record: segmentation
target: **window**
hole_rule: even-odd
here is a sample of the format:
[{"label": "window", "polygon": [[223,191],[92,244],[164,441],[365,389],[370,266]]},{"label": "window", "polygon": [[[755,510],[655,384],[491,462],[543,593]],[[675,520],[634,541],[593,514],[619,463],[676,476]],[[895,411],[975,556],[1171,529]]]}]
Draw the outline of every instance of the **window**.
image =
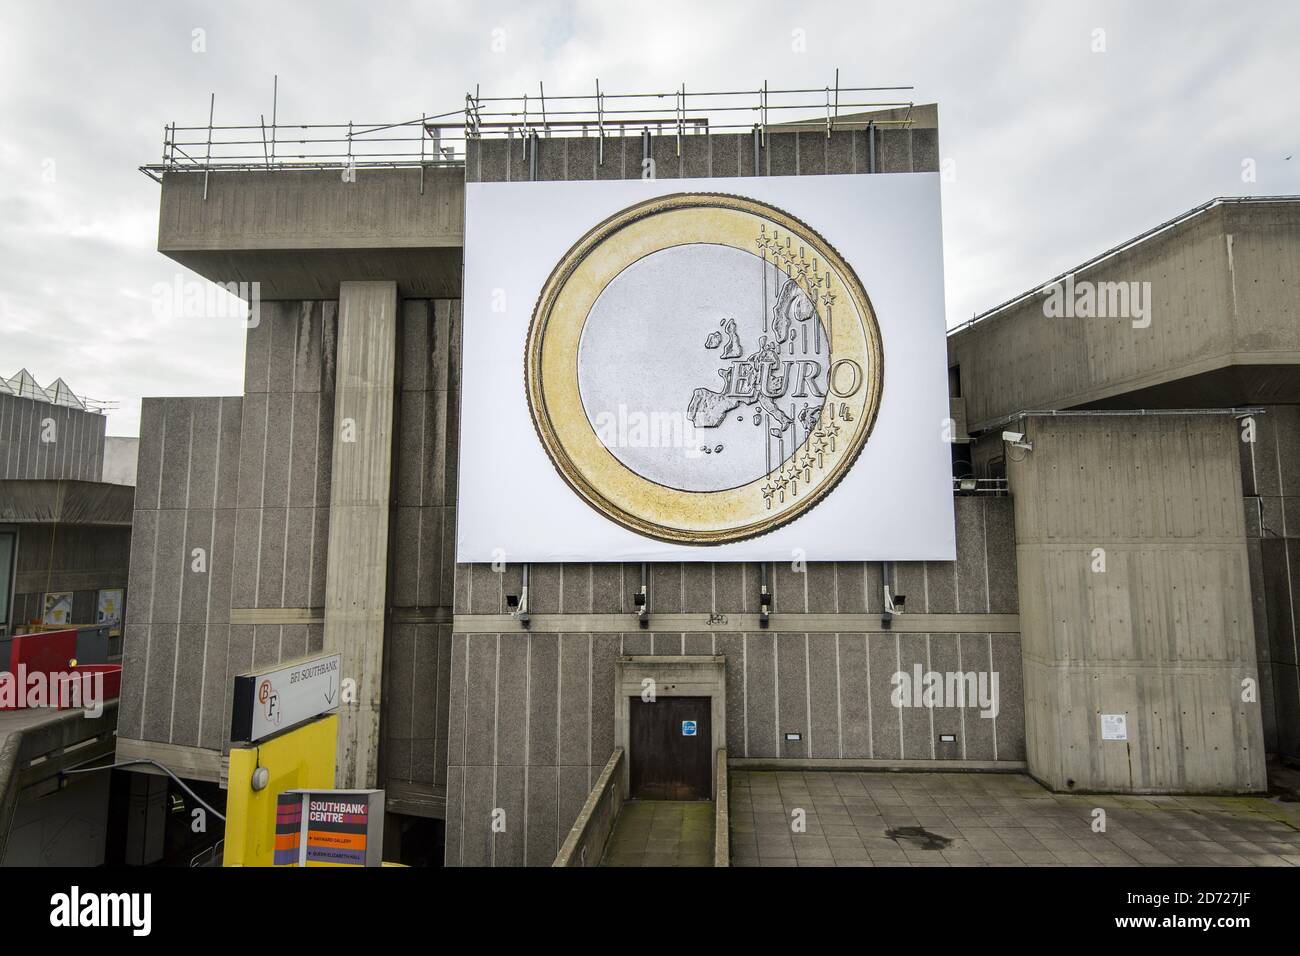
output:
[{"label": "window", "polygon": [[12,611],[13,590],[17,535],[16,531],[0,530],[0,635],[8,636],[12,628],[10,620]]}]

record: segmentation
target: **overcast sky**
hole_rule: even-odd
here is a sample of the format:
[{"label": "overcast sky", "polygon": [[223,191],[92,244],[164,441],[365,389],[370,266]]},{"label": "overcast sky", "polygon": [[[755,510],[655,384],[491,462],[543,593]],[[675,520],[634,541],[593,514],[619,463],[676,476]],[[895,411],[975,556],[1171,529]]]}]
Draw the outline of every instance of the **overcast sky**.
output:
[{"label": "overcast sky", "polygon": [[[155,283],[171,283],[179,268],[155,250],[159,187],[136,168],[160,158],[163,124],[203,125],[210,92],[215,92],[217,123],[253,123],[270,110],[273,74],[279,74],[279,122],[397,121],[458,108],[476,83],[485,95],[533,92],[541,79],[549,94],[590,92],[597,77],[608,92],[771,87],[825,86],[839,66],[844,86],[913,85],[913,101],[939,103],[941,156],[956,174],[943,184],[947,317],[951,326],[1215,195],[1300,194],[1300,4],[1292,2],[993,3],[622,2],[408,3],[48,2],[0,8],[0,374],[28,367],[43,385],[61,375],[80,394],[121,404],[109,417],[109,434],[135,435],[141,396],[240,394],[244,330],[232,319],[159,319],[152,304]],[[193,52],[195,29],[203,29],[206,51]],[[1242,181],[1246,159],[1254,160],[1255,182]]]}]

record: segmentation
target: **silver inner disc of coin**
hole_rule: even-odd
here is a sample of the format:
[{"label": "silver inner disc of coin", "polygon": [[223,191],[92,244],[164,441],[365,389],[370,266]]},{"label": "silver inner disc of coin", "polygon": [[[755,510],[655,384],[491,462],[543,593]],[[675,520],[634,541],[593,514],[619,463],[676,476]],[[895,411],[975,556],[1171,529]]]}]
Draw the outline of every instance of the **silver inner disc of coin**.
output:
[{"label": "silver inner disc of coin", "polygon": [[798,452],[816,423],[824,399],[831,356],[821,308],[784,270],[755,254],[721,244],[693,243],[658,250],[630,264],[609,282],[590,310],[580,336],[577,361],[579,391],[587,419],[605,447],[628,469],[658,485],[689,492],[714,492],[740,487],[773,472]]}]

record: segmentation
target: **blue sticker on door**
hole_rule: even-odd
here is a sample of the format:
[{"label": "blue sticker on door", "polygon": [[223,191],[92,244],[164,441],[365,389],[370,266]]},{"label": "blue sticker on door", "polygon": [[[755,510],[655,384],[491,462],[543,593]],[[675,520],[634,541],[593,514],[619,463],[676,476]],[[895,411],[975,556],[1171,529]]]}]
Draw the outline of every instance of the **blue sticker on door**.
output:
[{"label": "blue sticker on door", "polygon": [[692,720],[682,721],[682,735],[689,737],[697,735],[697,722]]}]

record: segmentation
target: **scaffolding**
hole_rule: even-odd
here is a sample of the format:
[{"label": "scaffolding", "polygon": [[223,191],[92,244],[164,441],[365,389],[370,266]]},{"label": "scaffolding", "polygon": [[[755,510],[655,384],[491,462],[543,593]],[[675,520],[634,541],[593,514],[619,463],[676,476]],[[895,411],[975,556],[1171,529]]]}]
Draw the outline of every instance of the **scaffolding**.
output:
[{"label": "scaffolding", "polygon": [[603,89],[597,79],[591,92],[548,96],[540,81],[536,95],[482,96],[478,89],[466,93],[463,108],[397,122],[281,123],[278,117],[278,77],[274,80],[270,122],[263,113],[256,124],[216,124],[215,94],[210,96],[208,121],[205,125],[183,126],[173,122],[165,126],[161,160],[139,168],[157,182],[167,173],[204,173],[205,179],[213,171],[341,170],[463,167],[468,142],[483,138],[523,138],[526,151],[539,137],[596,137],[598,162],[604,161],[604,139],[613,136],[673,136],[679,156],[685,136],[715,133],[751,133],[759,149],[766,146],[769,129],[823,131],[828,138],[838,129],[909,128],[913,121],[909,87],[843,87],[836,70],[833,85],[777,90],[766,84],[750,90],[691,91],[683,84],[671,91],[615,93]]}]

